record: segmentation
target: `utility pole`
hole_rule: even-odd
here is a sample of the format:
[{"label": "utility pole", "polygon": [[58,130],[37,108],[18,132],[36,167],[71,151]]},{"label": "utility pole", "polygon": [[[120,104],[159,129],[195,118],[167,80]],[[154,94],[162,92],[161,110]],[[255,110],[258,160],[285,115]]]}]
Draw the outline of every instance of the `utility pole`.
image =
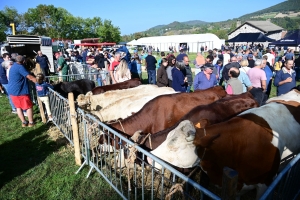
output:
[{"label": "utility pole", "polygon": [[14,23],[10,23],[10,25],[12,28],[12,35],[15,35],[15,24]]}]

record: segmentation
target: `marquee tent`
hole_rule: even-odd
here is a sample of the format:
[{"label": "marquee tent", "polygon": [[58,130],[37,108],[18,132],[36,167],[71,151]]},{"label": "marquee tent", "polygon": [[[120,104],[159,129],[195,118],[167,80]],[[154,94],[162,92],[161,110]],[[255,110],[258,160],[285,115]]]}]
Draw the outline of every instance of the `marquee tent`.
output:
[{"label": "marquee tent", "polygon": [[296,30],[290,31],[285,35],[285,37],[281,39],[274,42],[270,43],[270,45],[281,46],[296,46],[300,45],[300,29]]},{"label": "marquee tent", "polygon": [[202,45],[203,47],[207,46],[207,49],[211,49],[215,48],[220,49],[222,44],[224,44],[224,40],[219,39],[216,35],[209,33],[205,33],[207,34],[199,34],[177,35],[166,36],[146,37],[142,38],[130,42],[126,44],[129,45],[129,44],[136,45],[140,45],[153,46],[161,51],[169,51],[169,46],[175,47],[178,52],[178,50],[180,45],[183,44],[187,46],[185,47],[189,47],[189,51],[192,52],[199,52],[199,51]]},{"label": "marquee tent", "polygon": [[144,45],[141,43],[137,40],[133,40],[129,42],[128,41],[127,45],[132,46]]},{"label": "marquee tent", "polygon": [[237,37],[231,38],[232,39],[226,41],[226,42],[230,42],[234,43],[239,42],[271,42],[275,41],[275,40],[268,37],[261,33],[241,33],[236,36]]}]

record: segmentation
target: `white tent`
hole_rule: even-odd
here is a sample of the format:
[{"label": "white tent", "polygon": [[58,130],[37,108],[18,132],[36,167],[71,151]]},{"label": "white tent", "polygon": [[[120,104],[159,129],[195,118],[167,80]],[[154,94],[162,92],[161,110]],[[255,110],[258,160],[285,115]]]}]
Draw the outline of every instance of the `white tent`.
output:
[{"label": "white tent", "polygon": [[[207,46],[207,49],[211,49],[215,48],[220,49],[222,44],[224,43],[224,40],[220,40],[216,35],[209,33],[205,33],[207,34],[197,34],[179,35],[163,36],[151,37],[147,37],[141,38],[135,41],[135,45],[139,45],[154,46],[156,50],[157,46],[158,47],[160,51],[169,51],[169,46],[175,47],[178,52],[180,44],[185,44],[189,47],[189,51],[192,52],[199,52],[202,45],[203,47]],[[134,41],[129,42],[130,43]]]},{"label": "white tent", "polygon": [[125,45],[133,46],[142,45],[139,41],[135,40],[133,40],[129,42]]}]

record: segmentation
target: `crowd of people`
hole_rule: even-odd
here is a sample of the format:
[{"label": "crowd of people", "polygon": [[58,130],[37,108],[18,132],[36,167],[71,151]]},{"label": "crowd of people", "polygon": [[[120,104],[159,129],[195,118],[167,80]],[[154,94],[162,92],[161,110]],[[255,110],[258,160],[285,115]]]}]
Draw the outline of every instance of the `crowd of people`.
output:
[{"label": "crowd of people", "polygon": [[156,84],[161,87],[164,86],[172,87],[175,91],[182,92],[190,92],[193,85],[194,90],[202,90],[219,85],[224,85],[228,94],[239,94],[251,90],[253,87],[262,89],[268,98],[270,94],[272,84],[277,87],[277,95],[283,94],[289,91],[296,86],[296,80],[300,80],[300,57],[296,58],[293,49],[288,49],[285,53],[281,48],[279,52],[274,49],[266,49],[266,53],[262,54],[260,46],[246,46],[242,45],[233,50],[227,47],[222,50],[215,49],[207,51],[208,55],[204,58],[203,53],[198,53],[196,58],[193,62],[195,69],[195,76],[193,81],[192,71],[190,64],[189,57],[186,53],[186,48],[180,49],[180,53],[176,56],[171,52],[166,54],[161,52],[162,59],[158,60],[152,55],[152,51],[142,52],[141,58],[145,60],[145,66],[147,71],[149,84]]},{"label": "crowd of people", "polygon": [[[281,49],[266,49],[266,53],[262,54],[261,49],[256,46],[245,48],[243,45],[231,50],[230,47],[205,51],[205,48],[201,49],[207,53],[199,52],[194,60],[190,62],[186,46],[179,47],[180,52],[177,56],[171,51],[167,53],[160,52],[161,58],[157,60],[152,54],[152,48],[144,50],[139,54],[137,50],[129,59],[125,59],[124,52],[116,52],[104,51],[94,48],[85,48],[82,52],[67,50],[65,53],[61,52],[55,53],[54,57],[57,61],[57,72],[61,75],[67,75],[69,71],[67,61],[74,61],[81,62],[88,65],[91,73],[99,72],[97,76],[98,87],[106,83],[106,73],[99,73],[102,71],[109,72],[111,84],[119,83],[134,78],[140,78],[142,81],[142,68],[146,70],[149,84],[155,84],[161,87],[171,87],[178,92],[191,92],[193,87],[194,90],[204,90],[219,85],[223,86],[228,94],[240,94],[248,91],[253,88],[260,88],[265,94],[267,98],[270,94],[272,84],[277,87],[277,95],[281,95],[286,93],[296,86],[296,80],[300,80],[300,55],[297,59],[292,48],[285,52]],[[31,75],[24,67],[24,57],[19,55],[4,53],[0,59],[0,81],[1,85],[0,89],[2,93],[6,93],[13,113],[16,113],[22,122],[22,126],[34,126],[31,100],[29,96],[28,81],[29,80],[35,83],[39,99],[45,104],[49,120],[52,120],[51,111],[49,107],[48,88],[53,86],[48,84],[46,78],[49,74],[50,64],[48,58],[39,50],[35,61],[40,65],[41,71],[35,76]],[[68,81],[67,76],[63,76],[63,81]],[[190,63],[193,63],[195,67],[191,68]],[[24,119],[27,115],[28,120]]]}]

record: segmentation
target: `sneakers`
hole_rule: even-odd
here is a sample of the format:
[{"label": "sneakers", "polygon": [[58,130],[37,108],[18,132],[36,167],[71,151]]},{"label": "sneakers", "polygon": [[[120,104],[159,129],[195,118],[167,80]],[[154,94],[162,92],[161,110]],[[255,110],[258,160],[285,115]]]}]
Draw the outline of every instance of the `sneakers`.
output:
[{"label": "sneakers", "polygon": [[51,121],[53,121],[53,118],[51,116],[48,120],[48,122]]},{"label": "sneakers", "polygon": [[30,124],[28,121],[24,121],[23,123],[22,121],[22,127],[31,127],[35,126],[35,123],[34,122],[30,122]]},{"label": "sneakers", "polygon": [[12,110],[12,114],[17,114],[17,111],[16,110]]},{"label": "sneakers", "polygon": [[30,122],[29,124],[28,122],[28,127],[32,127],[36,125],[35,124],[34,122]]},{"label": "sneakers", "polygon": [[23,123],[22,121],[22,127],[27,127],[29,122],[28,121],[24,121]]}]

